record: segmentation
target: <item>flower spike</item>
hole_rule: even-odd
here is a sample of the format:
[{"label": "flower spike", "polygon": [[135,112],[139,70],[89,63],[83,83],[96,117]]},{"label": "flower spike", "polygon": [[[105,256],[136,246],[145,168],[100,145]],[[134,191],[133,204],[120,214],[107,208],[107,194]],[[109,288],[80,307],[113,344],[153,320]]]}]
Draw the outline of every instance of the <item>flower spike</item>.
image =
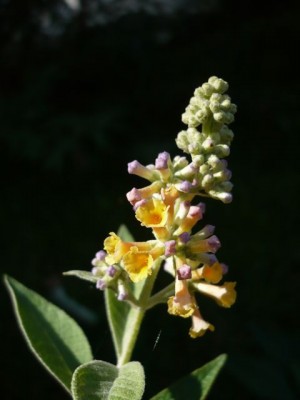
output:
[{"label": "flower spike", "polygon": [[228,82],[214,76],[195,91],[182,117],[183,122],[188,127],[177,134],[176,144],[187,156],[176,155],[173,159],[167,151],[160,152],[152,165],[143,166],[137,159],[128,164],[128,173],[137,175],[149,182],[145,187],[131,189],[127,194],[127,198],[133,209],[137,220],[143,226],[151,229],[154,239],[141,242],[125,241],[112,231],[104,241],[104,249],[98,252],[92,261],[92,275],[99,290],[114,290],[118,299],[144,309],[148,307],[144,300],[140,305],[133,293],[132,287],[137,283],[148,279],[152,288],[160,266],[164,260],[164,270],[173,277],[175,283],[155,294],[149,301],[151,305],[162,302],[167,302],[169,314],[186,318],[191,317],[192,323],[189,333],[192,338],[201,337],[205,332],[214,330],[214,326],[203,319],[197,304],[196,295],[202,294],[212,298],[222,307],[229,308],[236,300],[235,282],[223,282],[223,276],[228,272],[228,267],[219,261],[216,254],[221,246],[220,240],[214,233],[215,227],[208,224],[195,228],[202,221],[205,211],[205,204],[196,200],[200,197],[216,199],[229,204],[232,200],[231,172],[225,159],[229,155],[233,133],[227,126],[233,122],[236,108],[227,94]]}]

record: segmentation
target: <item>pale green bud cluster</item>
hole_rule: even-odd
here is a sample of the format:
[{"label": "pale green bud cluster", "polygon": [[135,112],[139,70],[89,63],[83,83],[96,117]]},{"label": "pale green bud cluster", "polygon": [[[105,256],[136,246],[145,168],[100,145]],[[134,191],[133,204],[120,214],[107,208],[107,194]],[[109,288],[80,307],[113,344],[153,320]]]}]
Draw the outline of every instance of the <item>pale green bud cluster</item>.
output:
[{"label": "pale green bud cluster", "polygon": [[[223,80],[216,77],[210,77],[207,83],[196,89],[192,98],[182,117],[182,121],[188,125],[188,129],[180,132],[176,139],[177,146],[185,152],[191,155],[193,163],[199,167],[199,171],[197,176],[199,191],[204,191],[206,195],[220,200],[227,203],[233,199],[230,193],[233,185],[230,181],[231,174],[227,167],[227,163],[222,159],[228,156],[230,152],[230,145],[234,135],[227,125],[233,122],[235,113],[237,109],[235,104],[231,103],[230,97],[224,93],[228,88],[228,83]],[[198,130],[199,125],[202,125],[202,131]]]},{"label": "pale green bud cluster", "polygon": [[231,103],[231,100],[229,96],[224,94],[228,88],[228,83],[223,80],[216,77],[212,77],[200,87],[195,90],[194,95],[190,100],[190,104],[186,108],[185,112],[182,116],[182,120],[187,126],[195,128],[201,124],[205,123],[206,119],[213,118],[217,123],[224,124],[230,124],[234,119],[234,115],[236,112],[236,105]]}]

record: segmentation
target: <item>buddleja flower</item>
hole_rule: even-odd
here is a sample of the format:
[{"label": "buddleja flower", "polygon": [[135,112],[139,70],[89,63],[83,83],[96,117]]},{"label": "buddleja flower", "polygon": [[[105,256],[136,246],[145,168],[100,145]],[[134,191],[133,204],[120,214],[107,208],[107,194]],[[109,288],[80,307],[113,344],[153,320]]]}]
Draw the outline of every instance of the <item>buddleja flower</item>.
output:
[{"label": "buddleja flower", "polygon": [[143,242],[123,242],[119,236],[112,232],[104,241],[104,252],[100,252],[93,261],[94,273],[99,275],[98,288],[103,289],[109,287],[116,291],[120,300],[129,296],[128,280],[135,283],[150,278],[155,264],[164,261],[164,270],[174,277],[174,293],[166,299],[162,296],[161,300],[167,302],[169,314],[185,318],[192,317],[192,325],[189,335],[194,338],[201,336],[208,330],[214,331],[214,326],[202,318],[196,299],[197,293],[209,296],[221,306],[227,308],[236,301],[235,282],[221,282],[228,269],[226,265],[219,262],[215,254],[221,245],[212,225],[206,225],[197,231],[196,226],[203,218],[205,207],[204,203],[194,200],[199,196],[210,197],[227,203],[232,200],[230,179],[231,175],[224,157],[228,156],[233,133],[226,126],[233,121],[236,107],[225,93],[228,87],[227,82],[213,76],[209,81],[196,90],[182,118],[188,129],[179,133],[176,140],[177,146],[191,157],[176,156],[172,159],[168,152],[159,153],[153,164],[145,166],[136,160],[128,163],[128,172],[139,176],[150,183],[144,187],[132,189],[126,196],[131,204],[136,218],[142,226],[151,230],[154,239]]}]

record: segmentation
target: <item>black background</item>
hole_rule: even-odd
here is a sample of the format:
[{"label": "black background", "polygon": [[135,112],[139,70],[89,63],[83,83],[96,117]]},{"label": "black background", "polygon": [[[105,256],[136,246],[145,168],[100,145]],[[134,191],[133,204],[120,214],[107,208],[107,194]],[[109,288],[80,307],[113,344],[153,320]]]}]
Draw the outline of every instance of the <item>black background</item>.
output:
[{"label": "black background", "polygon": [[[90,261],[108,233],[125,222],[138,241],[150,238],[149,231],[139,227],[124,194],[134,186],[142,187],[147,183],[127,173],[127,162],[137,159],[144,164],[153,162],[159,152],[166,150],[176,156],[175,137],[183,127],[181,116],[195,88],[214,74],[230,82],[229,95],[239,108],[232,128],[235,134],[228,166],[233,171],[234,201],[229,206],[209,199],[204,222],[216,225],[216,233],[223,244],[218,257],[230,266],[229,280],[237,280],[238,301],[230,310],[222,309],[206,299],[199,300],[205,318],[216,326],[216,331],[194,341],[187,336],[189,322],[168,315],[165,306],[160,306],[146,317],[134,357],[145,365],[147,380],[146,399],[173,381],[223,352],[228,353],[229,359],[210,395],[210,399],[295,399],[300,395],[299,326],[299,219],[298,174],[300,81],[299,76],[299,5],[292,1],[188,1],[184,2],[144,1],[153,8],[140,6],[134,1],[95,2],[82,0],[79,12],[73,12],[63,2],[1,0],[0,131],[1,148],[3,245],[1,252],[2,270],[66,309],[81,324],[90,340],[96,358],[114,362],[113,350],[104,312],[102,295],[90,285],[72,278],[62,278],[62,272],[71,269],[90,269]],[[1,285],[1,398],[6,400],[23,399],[68,399],[67,395],[30,354],[17,327],[7,293]],[[81,317],[77,307],[70,309],[70,299],[84,305],[92,313],[90,319]],[[56,296],[58,289],[63,290],[64,298]],[[153,346],[160,332],[160,337],[154,350]]]}]

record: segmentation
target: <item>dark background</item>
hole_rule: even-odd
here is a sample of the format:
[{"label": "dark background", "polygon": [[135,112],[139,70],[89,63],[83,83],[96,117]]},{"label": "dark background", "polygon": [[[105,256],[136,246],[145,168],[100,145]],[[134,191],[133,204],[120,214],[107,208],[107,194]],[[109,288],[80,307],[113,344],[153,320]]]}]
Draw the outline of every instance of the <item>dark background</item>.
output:
[{"label": "dark background", "polygon": [[[66,309],[77,319],[88,335],[96,358],[114,362],[113,352],[104,312],[102,294],[85,282],[61,276],[62,272],[71,269],[90,269],[90,261],[108,233],[124,221],[138,240],[150,238],[149,231],[140,228],[124,195],[134,186],[143,186],[146,182],[127,174],[127,162],[137,159],[144,164],[153,162],[158,152],[165,150],[176,156],[175,137],[183,127],[181,116],[195,88],[215,74],[231,83],[229,93],[238,107],[236,121],[232,126],[235,136],[229,161],[234,183],[234,201],[229,206],[209,199],[204,222],[216,225],[216,232],[222,242],[218,258],[230,265],[229,280],[237,280],[238,301],[230,310],[222,309],[211,302],[201,298],[200,305],[206,319],[216,325],[216,332],[194,341],[187,336],[190,321],[168,316],[165,306],[160,306],[146,317],[134,357],[145,365],[147,380],[146,400],[173,381],[223,352],[228,353],[229,359],[210,395],[211,399],[253,399],[292,400],[300,397],[299,320],[299,261],[298,176],[300,79],[299,74],[299,3],[291,1],[239,1],[235,0],[185,1],[168,0],[123,1],[81,0],[79,9],[73,8],[62,1],[1,0],[0,123],[3,237],[1,254],[3,270]],[[7,293],[1,285],[1,399],[68,399],[67,395],[30,354],[17,327]],[[74,302],[82,303],[90,312],[82,315]],[[160,338],[154,350],[153,346],[160,332]]]}]

